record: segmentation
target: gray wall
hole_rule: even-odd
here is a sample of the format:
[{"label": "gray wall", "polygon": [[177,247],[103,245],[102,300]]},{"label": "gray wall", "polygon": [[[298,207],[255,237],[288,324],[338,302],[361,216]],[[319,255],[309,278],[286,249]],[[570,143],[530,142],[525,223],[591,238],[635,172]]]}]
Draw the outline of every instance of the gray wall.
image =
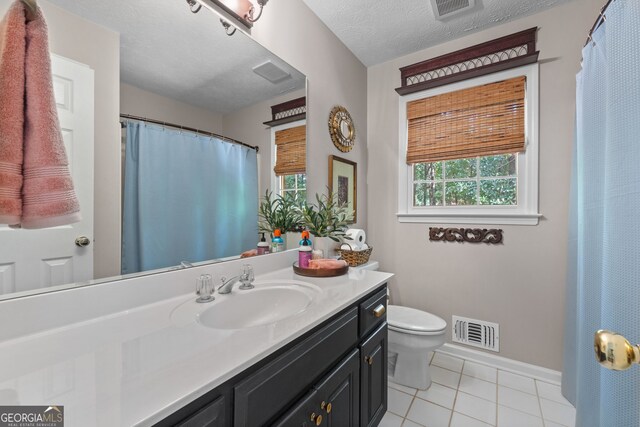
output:
[{"label": "gray wall", "polygon": [[122,83],[120,86],[120,113],[134,115],[157,120],[164,121],[215,133],[221,133],[221,116],[214,112],[150,92],[128,84]]},{"label": "gray wall", "polygon": [[[368,73],[368,166],[369,204],[368,237],[375,248],[373,256],[380,261],[382,270],[397,273],[391,287],[392,302],[429,311],[443,318],[450,324],[452,314],[500,323],[500,356],[560,370],[562,360],[564,301],[566,261],[568,200],[575,104],[575,75],[579,69],[583,43],[602,2],[598,0],[585,0],[568,4],[369,68]],[[396,218],[398,181],[398,96],[394,89],[400,85],[399,67],[404,66],[522,30],[538,25],[538,48],[540,52],[540,178],[539,209],[543,217],[538,226],[500,226],[504,231],[504,245],[493,246],[436,242],[428,242],[428,228],[434,224],[400,224]]]},{"label": "gray wall", "polygon": [[258,158],[259,172],[259,196],[262,197],[265,193],[266,189],[271,187],[271,177],[273,173],[271,162],[271,129],[262,123],[272,120],[271,110],[271,106],[305,96],[306,91],[302,89],[290,93],[273,98],[269,100],[260,102],[227,115],[223,116],[221,130],[224,135],[241,141],[251,145],[255,145],[259,146]]},{"label": "gray wall", "polygon": [[[260,21],[256,23],[252,32],[256,40],[306,75],[308,80],[307,113],[307,170],[309,194],[325,192],[328,184],[328,156],[332,154],[357,162],[358,166],[357,212],[358,226],[365,226],[367,222],[367,185],[366,181],[367,161],[367,69],[310,10],[301,0],[278,0],[268,4]],[[356,144],[350,153],[342,153],[335,148],[331,141],[328,130],[328,119],[330,111],[335,105],[342,105],[348,109],[355,123],[356,131]]]}]

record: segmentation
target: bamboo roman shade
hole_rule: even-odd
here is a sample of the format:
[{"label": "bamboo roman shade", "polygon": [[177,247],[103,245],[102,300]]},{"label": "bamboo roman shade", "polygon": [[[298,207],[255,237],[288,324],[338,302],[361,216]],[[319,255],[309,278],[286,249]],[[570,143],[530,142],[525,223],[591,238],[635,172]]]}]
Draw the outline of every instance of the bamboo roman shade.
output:
[{"label": "bamboo roman shade", "polygon": [[523,76],[515,78],[412,101],[407,104],[408,135],[407,164],[521,152],[525,150],[525,141],[524,102],[526,78]]},{"label": "bamboo roman shade", "polygon": [[274,168],[274,173],[278,176],[297,174],[304,174],[306,170],[306,126],[304,125],[282,130],[275,131],[276,156],[276,164]]}]

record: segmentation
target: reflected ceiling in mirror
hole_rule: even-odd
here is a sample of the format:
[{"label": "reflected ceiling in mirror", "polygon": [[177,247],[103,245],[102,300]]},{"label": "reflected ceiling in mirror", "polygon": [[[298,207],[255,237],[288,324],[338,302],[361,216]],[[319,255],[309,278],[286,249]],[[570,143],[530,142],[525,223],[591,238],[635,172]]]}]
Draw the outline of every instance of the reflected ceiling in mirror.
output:
[{"label": "reflected ceiling in mirror", "polygon": [[[71,268],[52,278],[53,286],[36,282],[22,284],[16,268],[0,269],[0,300],[112,280],[120,279],[120,205],[108,210],[104,206],[116,205],[121,196],[122,186],[116,171],[105,178],[104,169],[118,171],[122,163],[112,154],[120,152],[120,141],[117,137],[104,140],[105,128],[115,126],[119,114],[129,114],[213,132],[260,148],[263,154],[258,156],[260,176],[256,196],[264,194],[271,181],[271,131],[261,123],[271,118],[270,106],[306,95],[306,77],[241,31],[230,37],[221,26],[217,15],[204,7],[195,15],[185,1],[123,0],[40,0],[40,4],[48,21],[52,46],[66,45],[64,51],[81,51],[95,59],[97,66],[90,65],[95,71],[95,112],[94,143],[96,148],[94,161],[96,178],[94,183],[95,217],[88,208],[85,213],[93,216],[95,230],[80,233],[90,238],[94,262],[93,275],[75,279]],[[83,31],[101,26],[119,35],[119,52],[101,52],[92,39],[82,40],[73,28],[67,27],[67,16],[74,15],[74,22],[85,22]],[[116,85],[98,88],[104,81],[105,70],[115,74],[114,82],[120,82],[120,107],[116,106],[118,98]],[[75,246],[71,238],[56,242],[68,252],[78,253],[84,249]],[[13,0],[0,0],[0,15],[7,10]],[[21,244],[19,249],[9,248],[22,255],[30,252],[30,246]],[[215,262],[238,258],[238,253],[203,262]],[[0,252],[0,268],[13,262]],[[110,160],[101,154],[106,144],[110,147]],[[0,246],[8,241],[0,225]],[[126,276],[166,272],[166,268]],[[169,101],[173,110],[164,108]],[[84,63],[70,55],[69,59]],[[110,109],[102,108],[111,102]]]},{"label": "reflected ceiling in mirror", "polygon": [[[161,2],[153,0],[111,0],[107,2],[95,0],[50,0],[53,4],[93,22],[120,33],[120,69],[122,82],[161,95],[221,114],[227,114],[278,95],[305,87],[306,80],[304,75],[243,33],[238,32],[232,36],[227,36],[215,15],[204,7],[196,14],[191,12],[187,3],[180,0]],[[278,68],[289,77],[273,83],[266,81],[252,69],[269,62],[273,65],[273,72]]]}]

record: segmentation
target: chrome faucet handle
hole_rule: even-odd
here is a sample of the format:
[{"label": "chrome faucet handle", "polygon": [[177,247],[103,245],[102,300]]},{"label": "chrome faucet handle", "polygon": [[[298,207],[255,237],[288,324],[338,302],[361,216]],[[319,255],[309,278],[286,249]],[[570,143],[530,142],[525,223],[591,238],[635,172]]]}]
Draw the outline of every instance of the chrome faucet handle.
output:
[{"label": "chrome faucet handle", "polygon": [[255,279],[253,268],[250,264],[244,264],[242,267],[242,274],[240,280],[242,284],[238,289],[245,290],[252,289],[255,287],[252,283]]},{"label": "chrome faucet handle", "polygon": [[200,296],[196,300],[197,303],[205,303],[213,301],[215,298],[213,297],[214,289],[212,277],[210,274],[202,274],[196,281],[196,294]]}]

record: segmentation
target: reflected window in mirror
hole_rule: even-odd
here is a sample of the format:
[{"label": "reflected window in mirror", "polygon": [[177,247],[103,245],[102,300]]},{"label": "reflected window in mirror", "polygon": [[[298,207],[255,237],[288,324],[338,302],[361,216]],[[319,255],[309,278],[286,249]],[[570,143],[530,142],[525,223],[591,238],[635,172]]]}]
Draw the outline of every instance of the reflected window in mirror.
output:
[{"label": "reflected window in mirror", "polygon": [[294,122],[283,124],[272,128],[271,133],[272,137],[273,183],[273,187],[279,195],[296,195],[300,197],[306,198],[306,124],[304,120],[300,120]]},{"label": "reflected window in mirror", "polygon": [[283,196],[288,195],[296,195],[302,198],[302,199],[306,199],[306,174],[294,174],[288,175],[280,176],[278,182],[278,194]]}]

